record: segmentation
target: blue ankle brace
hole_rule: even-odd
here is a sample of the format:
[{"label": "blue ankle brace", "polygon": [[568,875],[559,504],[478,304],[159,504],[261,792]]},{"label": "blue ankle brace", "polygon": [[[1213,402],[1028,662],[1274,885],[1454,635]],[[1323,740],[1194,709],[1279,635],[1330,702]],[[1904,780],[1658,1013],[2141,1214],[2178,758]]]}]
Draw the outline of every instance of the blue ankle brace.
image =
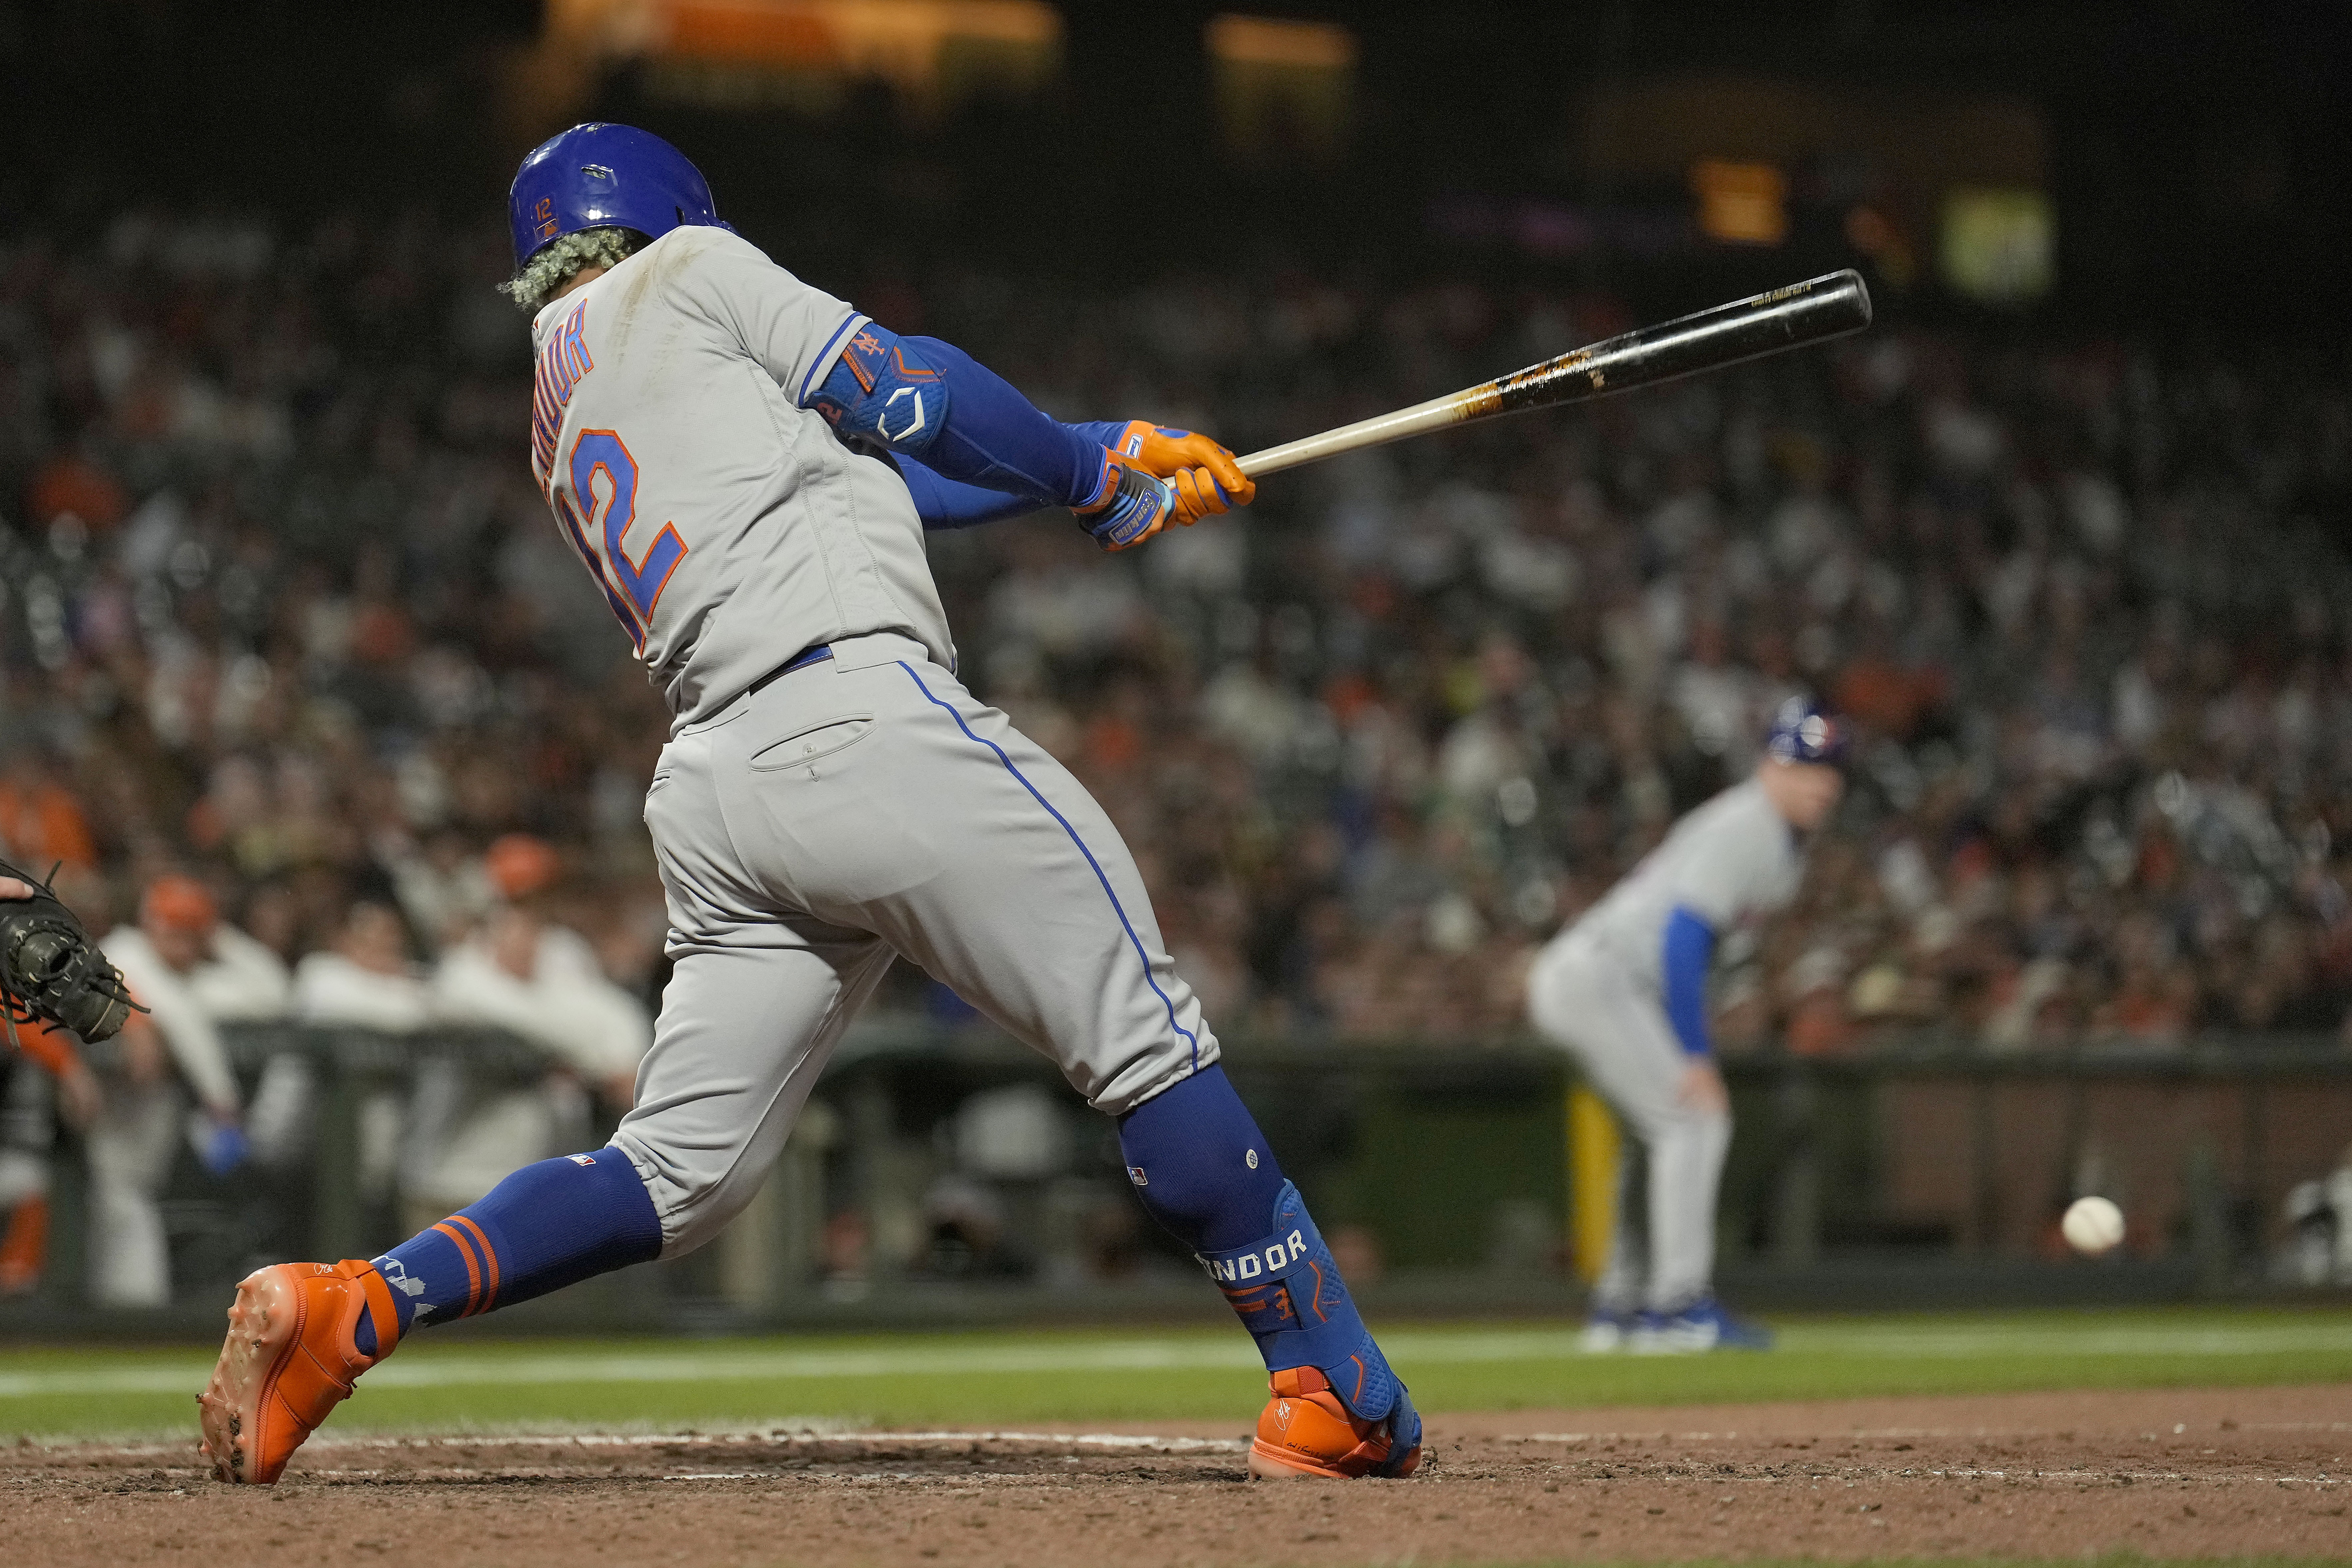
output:
[{"label": "blue ankle brace", "polygon": [[1322,1372],[1346,1406],[1360,1418],[1377,1421],[1388,1415],[1402,1395],[1402,1387],[1361,1320],[1331,1255],[1294,1184],[1285,1182],[1275,1203],[1270,1233],[1246,1247],[1196,1254],[1199,1262],[1223,1292],[1257,1343],[1269,1372],[1310,1364]]},{"label": "blue ankle brace", "polygon": [[1121,1147],[1137,1195],[1158,1222],[1191,1248],[1255,1340],[1270,1373],[1312,1364],[1322,1372],[1347,1407],[1361,1420],[1394,1418],[1397,1459],[1419,1439],[1419,1426],[1408,1398],[1366,1328],[1298,1191],[1283,1174],[1262,1132],[1218,1066],[1211,1066],[1163,1091],[1121,1119]]}]

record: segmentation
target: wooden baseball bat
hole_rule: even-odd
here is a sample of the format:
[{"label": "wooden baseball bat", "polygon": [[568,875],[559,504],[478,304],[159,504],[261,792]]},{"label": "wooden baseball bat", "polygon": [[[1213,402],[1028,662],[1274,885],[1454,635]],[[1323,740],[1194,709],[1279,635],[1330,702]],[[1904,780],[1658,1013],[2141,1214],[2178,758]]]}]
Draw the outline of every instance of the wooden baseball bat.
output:
[{"label": "wooden baseball bat", "polygon": [[1845,269],[1603,341],[1451,395],[1249,454],[1237,459],[1244,473],[1255,478],[1448,426],[1528,410],[1586,401],[1727,366],[1862,331],[1873,318],[1865,282],[1856,271]]}]

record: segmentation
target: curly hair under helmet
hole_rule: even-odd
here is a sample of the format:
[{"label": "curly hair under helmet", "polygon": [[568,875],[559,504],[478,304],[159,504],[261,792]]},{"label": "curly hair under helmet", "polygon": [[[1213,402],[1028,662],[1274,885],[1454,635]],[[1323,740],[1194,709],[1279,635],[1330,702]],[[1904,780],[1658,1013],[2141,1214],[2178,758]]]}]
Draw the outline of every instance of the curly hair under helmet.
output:
[{"label": "curly hair under helmet", "polygon": [[533,314],[559,294],[576,275],[588,268],[612,268],[649,243],[644,235],[633,229],[605,226],[584,229],[557,238],[535,251],[512,279],[497,287],[525,310]]}]

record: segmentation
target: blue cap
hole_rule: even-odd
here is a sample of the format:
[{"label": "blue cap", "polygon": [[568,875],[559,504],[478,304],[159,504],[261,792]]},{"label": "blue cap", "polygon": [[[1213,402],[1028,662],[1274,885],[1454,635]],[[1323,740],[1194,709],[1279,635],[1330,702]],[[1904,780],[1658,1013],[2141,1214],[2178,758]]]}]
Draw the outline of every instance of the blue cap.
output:
[{"label": "blue cap", "polygon": [[1847,727],[1810,699],[1799,697],[1786,700],[1777,710],[1766,740],[1766,753],[1774,760],[1789,763],[1838,764],[1844,760],[1850,735]]},{"label": "blue cap", "polygon": [[593,122],[578,125],[541,143],[524,159],[510,187],[509,208],[516,262],[519,268],[543,246],[562,236],[593,227],[615,226],[635,230],[653,239],[687,225],[723,225],[718,217],[707,183],[692,163],[672,145],[649,132],[625,125]]}]

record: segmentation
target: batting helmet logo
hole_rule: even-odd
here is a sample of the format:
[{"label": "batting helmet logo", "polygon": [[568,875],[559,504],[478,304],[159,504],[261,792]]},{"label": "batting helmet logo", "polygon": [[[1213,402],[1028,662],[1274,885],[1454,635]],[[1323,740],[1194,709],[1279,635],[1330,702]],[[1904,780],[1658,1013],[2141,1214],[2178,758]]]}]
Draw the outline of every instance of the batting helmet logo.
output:
[{"label": "batting helmet logo", "polygon": [[659,138],[634,127],[604,123],[577,125],[543,143],[524,159],[509,191],[509,212],[518,267],[550,240],[590,227],[613,226],[634,230],[654,240],[685,224],[725,226],[716,214],[707,182],[681,153]]}]

